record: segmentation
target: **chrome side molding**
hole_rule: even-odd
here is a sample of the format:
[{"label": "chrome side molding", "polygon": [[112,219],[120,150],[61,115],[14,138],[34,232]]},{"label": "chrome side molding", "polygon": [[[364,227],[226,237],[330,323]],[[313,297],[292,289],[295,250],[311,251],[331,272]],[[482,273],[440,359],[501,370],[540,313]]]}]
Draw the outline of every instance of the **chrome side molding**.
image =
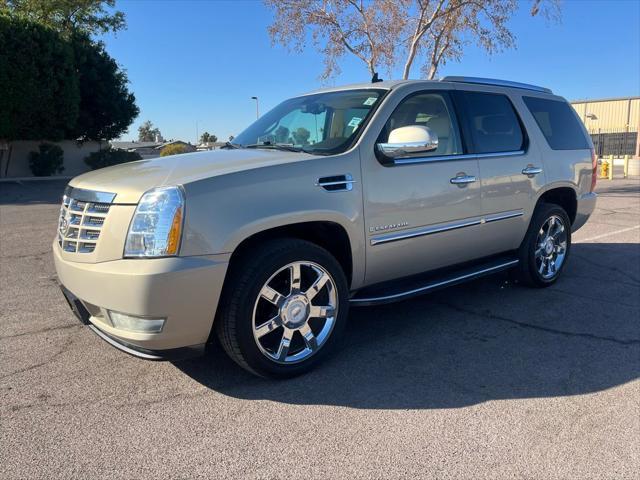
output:
[{"label": "chrome side molding", "polygon": [[370,243],[372,246],[380,244],[428,235],[454,230],[475,225],[479,225],[483,222],[481,218],[473,218],[465,221],[420,228],[415,230],[382,235],[371,238]]},{"label": "chrome side molding", "polygon": [[524,155],[526,151],[522,150],[518,150],[516,151],[494,152],[490,153],[474,154],[457,154],[449,155],[427,156],[421,156],[401,158],[394,159],[389,165],[396,166],[416,164],[436,162],[449,161],[468,160],[472,159],[493,158],[508,157]]},{"label": "chrome side molding", "polygon": [[484,219],[484,223],[489,223],[497,221],[502,220],[523,216],[524,214],[523,210],[519,209],[521,210],[517,210],[487,215]]},{"label": "chrome side molding", "polygon": [[462,228],[514,218],[524,216],[522,208],[517,210],[509,211],[492,214],[487,215],[483,217],[475,217],[460,221],[424,227],[409,231],[405,231],[390,233],[373,237],[369,240],[371,246],[407,239],[440,233],[455,230]]}]

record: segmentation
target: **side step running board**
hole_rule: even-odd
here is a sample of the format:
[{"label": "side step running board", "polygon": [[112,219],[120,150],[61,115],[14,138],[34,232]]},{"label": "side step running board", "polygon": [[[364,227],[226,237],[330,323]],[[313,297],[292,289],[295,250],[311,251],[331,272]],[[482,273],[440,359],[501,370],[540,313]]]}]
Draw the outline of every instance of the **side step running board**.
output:
[{"label": "side step running board", "polygon": [[461,268],[442,274],[426,274],[406,279],[365,288],[355,293],[350,300],[351,306],[369,306],[399,301],[478,278],[512,268],[520,261],[511,257],[503,257],[465,268]]}]

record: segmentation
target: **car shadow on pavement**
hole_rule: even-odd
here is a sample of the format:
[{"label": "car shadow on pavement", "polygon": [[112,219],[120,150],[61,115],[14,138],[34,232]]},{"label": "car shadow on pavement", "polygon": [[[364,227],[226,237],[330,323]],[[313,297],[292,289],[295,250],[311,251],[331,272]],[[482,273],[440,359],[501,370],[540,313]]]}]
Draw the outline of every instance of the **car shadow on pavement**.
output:
[{"label": "car shadow on pavement", "polygon": [[174,363],[176,367],[205,386],[228,396],[243,399],[263,399],[290,404],[336,405],[364,409],[414,409],[462,407],[492,400],[578,395],[604,390],[636,379],[640,374],[640,244],[575,244],[563,278],[548,289],[531,289],[510,282],[508,275],[498,275],[403,302],[378,307],[352,308],[343,348],[311,373],[284,382],[256,378],[238,367],[216,346],[203,358]]}]

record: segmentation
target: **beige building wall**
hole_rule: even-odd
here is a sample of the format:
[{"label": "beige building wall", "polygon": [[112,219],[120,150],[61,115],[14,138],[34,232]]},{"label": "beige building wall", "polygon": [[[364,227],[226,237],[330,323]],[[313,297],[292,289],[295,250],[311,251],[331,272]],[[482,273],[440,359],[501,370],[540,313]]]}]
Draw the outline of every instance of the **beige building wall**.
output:
[{"label": "beige building wall", "polygon": [[[59,175],[64,176],[75,176],[90,170],[84,160],[87,155],[100,149],[100,143],[91,141],[80,144],[71,140],[67,140],[59,142],[45,142],[48,143],[54,143],[60,146],[64,152],[64,171]],[[12,152],[8,170],[6,177],[29,177],[33,176],[29,167],[29,153],[33,151],[38,151],[38,147],[43,142],[37,141],[17,141],[11,143]],[[5,150],[0,166],[0,178],[5,177],[5,172],[7,161],[8,152]]]},{"label": "beige building wall", "polygon": [[574,108],[590,132],[597,133],[599,129],[604,132],[609,132],[640,131],[640,97],[630,97],[630,98],[591,100],[583,100],[571,102]]}]

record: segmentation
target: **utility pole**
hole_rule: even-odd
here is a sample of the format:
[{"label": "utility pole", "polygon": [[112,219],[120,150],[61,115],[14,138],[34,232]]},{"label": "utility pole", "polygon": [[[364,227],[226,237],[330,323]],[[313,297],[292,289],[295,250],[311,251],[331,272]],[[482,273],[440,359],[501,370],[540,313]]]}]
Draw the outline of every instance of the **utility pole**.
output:
[{"label": "utility pole", "polygon": [[260,118],[259,117],[259,100],[257,96],[253,96],[250,98],[256,101],[256,119]]}]

